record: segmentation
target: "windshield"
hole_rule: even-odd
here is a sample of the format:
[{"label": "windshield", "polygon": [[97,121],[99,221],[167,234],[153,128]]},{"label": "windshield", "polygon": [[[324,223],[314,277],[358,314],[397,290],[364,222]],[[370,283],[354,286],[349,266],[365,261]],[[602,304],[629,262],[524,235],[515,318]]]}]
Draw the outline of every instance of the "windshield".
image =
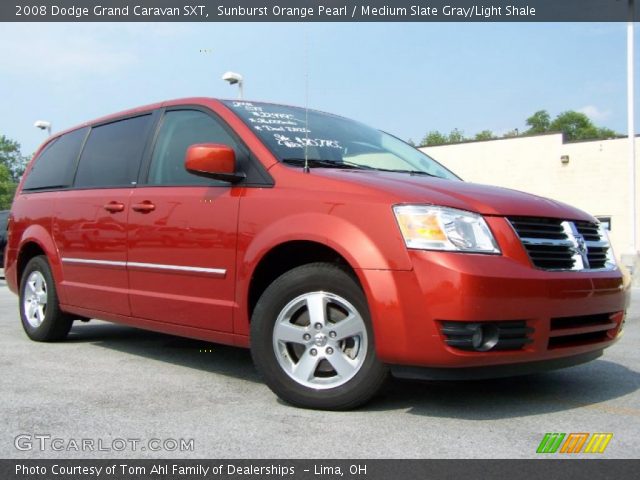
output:
[{"label": "windshield", "polygon": [[393,136],[349,119],[312,110],[266,103],[237,101],[222,101],[245,122],[282,162],[301,166],[307,156],[311,168],[318,167],[368,169],[429,175],[447,179],[461,180],[456,175],[422,152]]}]

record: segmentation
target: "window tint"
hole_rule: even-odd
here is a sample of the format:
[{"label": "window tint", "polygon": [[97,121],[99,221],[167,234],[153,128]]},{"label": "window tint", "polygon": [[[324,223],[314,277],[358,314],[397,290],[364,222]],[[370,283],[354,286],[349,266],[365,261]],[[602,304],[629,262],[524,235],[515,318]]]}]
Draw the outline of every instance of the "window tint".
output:
[{"label": "window tint", "polygon": [[74,186],[83,187],[100,187],[129,185],[136,181],[140,162],[151,121],[151,115],[144,115],[92,128],[88,139],[82,153]]},{"label": "window tint", "polygon": [[24,183],[23,189],[28,190],[62,188],[67,187],[72,183],[75,169],[75,164],[88,128],[83,128],[66,134],[60,137],[49,144],[36,160]]},{"label": "window tint", "polygon": [[235,149],[237,154],[236,143],[217,120],[203,112],[192,110],[179,110],[177,111],[170,111],[165,114],[152,157],[148,180],[148,184],[157,185],[226,185],[227,183],[194,175],[186,171],[184,167],[185,155],[189,146],[199,143],[214,143],[227,145]]}]

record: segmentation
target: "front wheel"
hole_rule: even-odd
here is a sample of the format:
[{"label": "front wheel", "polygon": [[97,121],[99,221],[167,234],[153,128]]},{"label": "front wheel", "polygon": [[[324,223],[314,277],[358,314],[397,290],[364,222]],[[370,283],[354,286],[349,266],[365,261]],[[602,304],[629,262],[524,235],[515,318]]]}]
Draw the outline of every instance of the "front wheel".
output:
[{"label": "front wheel", "polygon": [[285,401],[301,407],[337,410],[353,408],[366,402],[378,391],[386,376],[386,369],[376,358],[370,317],[365,297],[359,285],[347,272],[331,264],[315,263],[296,268],[282,275],[269,286],[259,300],[252,316],[251,335],[252,355],[256,366],[272,390]]}]

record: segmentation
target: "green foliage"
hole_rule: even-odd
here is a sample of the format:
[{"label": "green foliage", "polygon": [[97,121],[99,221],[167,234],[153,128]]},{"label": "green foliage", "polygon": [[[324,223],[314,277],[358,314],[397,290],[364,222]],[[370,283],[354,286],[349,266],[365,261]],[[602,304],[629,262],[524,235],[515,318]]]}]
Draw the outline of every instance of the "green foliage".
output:
[{"label": "green foliage", "polygon": [[529,134],[538,134],[543,133],[548,131],[551,123],[549,113],[545,110],[541,110],[534,113],[533,115],[526,119],[526,124],[530,127],[526,133]]},{"label": "green foliage", "polygon": [[567,111],[560,113],[552,122],[547,111],[542,110],[535,113],[527,119],[527,123],[530,127],[526,134],[536,134],[548,132],[562,132],[565,136],[567,140],[583,140],[615,138],[619,135],[614,131],[610,129],[596,126],[586,114],[574,111]]},{"label": "green foliage", "polygon": [[0,210],[5,210],[10,208],[17,185],[12,179],[11,174],[9,170],[4,164],[0,164]]},{"label": "green foliage", "polygon": [[19,143],[10,139],[3,135],[0,135],[0,164],[5,165],[9,171],[13,181],[17,183],[20,179],[28,162],[29,158],[21,154]]},{"label": "green foliage", "polygon": [[459,130],[460,129],[454,128],[450,133],[448,137],[448,143],[457,143],[465,141],[466,139],[464,135],[463,131]]},{"label": "green foliage", "polygon": [[0,134],[0,209],[6,209],[10,208],[17,185],[25,169],[28,160],[29,159],[21,154],[19,143]]},{"label": "green foliage", "polygon": [[496,137],[491,130],[484,130],[480,132],[478,132],[475,136],[475,140],[479,141],[495,139]]},{"label": "green foliage", "polygon": [[600,127],[602,128],[598,128],[598,134],[597,138],[600,139],[607,139],[616,138],[620,137],[620,134],[610,129],[605,127]]},{"label": "green foliage", "polygon": [[420,143],[421,146],[431,146],[442,145],[448,143],[448,138],[444,135],[438,131],[431,131],[427,133]]},{"label": "green foliage", "polygon": [[567,111],[558,115],[550,125],[550,130],[563,132],[568,140],[580,140],[584,139],[597,138],[598,130],[588,117],[583,113],[572,111]]},{"label": "green foliage", "polygon": [[[590,140],[616,138],[620,135],[609,128],[595,126],[585,113],[573,111],[562,112],[552,121],[549,113],[545,110],[538,110],[525,121],[529,128],[522,134],[527,135],[540,134],[550,132],[562,132],[567,140]],[[457,143],[467,140],[461,130],[455,129],[448,136],[436,131],[430,131],[421,142],[420,146],[430,146]],[[484,130],[477,133],[473,139],[478,141],[498,138],[489,130]],[[502,138],[510,138],[519,136],[518,128],[502,134]]]}]

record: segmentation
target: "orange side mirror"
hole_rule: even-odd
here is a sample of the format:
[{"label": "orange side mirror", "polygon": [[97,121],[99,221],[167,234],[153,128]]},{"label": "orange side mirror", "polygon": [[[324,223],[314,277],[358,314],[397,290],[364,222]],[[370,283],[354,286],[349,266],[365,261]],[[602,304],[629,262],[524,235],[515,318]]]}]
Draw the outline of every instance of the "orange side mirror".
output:
[{"label": "orange side mirror", "polygon": [[191,173],[201,176],[227,181],[234,183],[244,179],[244,174],[236,173],[236,164],[235,153],[233,149],[226,145],[205,143],[207,144],[195,144],[190,146],[187,150],[185,158],[185,169]]}]

